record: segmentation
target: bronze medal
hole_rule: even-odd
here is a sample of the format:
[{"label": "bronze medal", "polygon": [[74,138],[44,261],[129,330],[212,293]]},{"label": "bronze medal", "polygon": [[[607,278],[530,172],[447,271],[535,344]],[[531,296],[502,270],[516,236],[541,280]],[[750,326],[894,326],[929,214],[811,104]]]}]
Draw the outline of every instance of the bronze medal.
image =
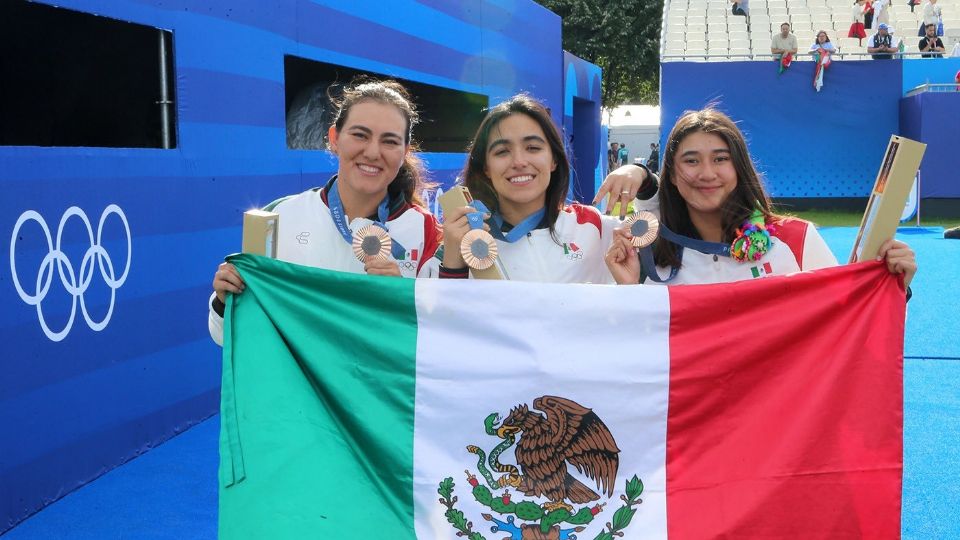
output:
[{"label": "bronze medal", "polygon": [[376,224],[370,224],[361,228],[354,233],[352,245],[354,253],[360,262],[366,262],[368,257],[383,259],[387,259],[391,252],[392,242],[387,232],[383,228]]},{"label": "bronze medal", "polygon": [[494,239],[490,233],[482,229],[472,229],[465,234],[461,242],[460,248],[462,257],[468,266],[476,270],[483,270],[492,266],[497,256],[497,245]]},{"label": "bronze medal", "polygon": [[643,248],[652,244],[657,239],[659,228],[659,220],[653,213],[646,211],[642,211],[633,214],[624,221],[623,225],[630,234],[632,245],[637,248]]}]

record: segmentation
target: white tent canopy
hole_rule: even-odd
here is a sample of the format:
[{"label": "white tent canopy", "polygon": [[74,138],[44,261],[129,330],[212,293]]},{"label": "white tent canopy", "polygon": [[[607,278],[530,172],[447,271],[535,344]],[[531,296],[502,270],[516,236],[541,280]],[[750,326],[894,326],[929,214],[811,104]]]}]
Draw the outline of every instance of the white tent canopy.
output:
[{"label": "white tent canopy", "polygon": [[647,105],[624,105],[611,109],[603,109],[602,122],[610,127],[641,126],[659,126],[660,122],[660,107]]}]

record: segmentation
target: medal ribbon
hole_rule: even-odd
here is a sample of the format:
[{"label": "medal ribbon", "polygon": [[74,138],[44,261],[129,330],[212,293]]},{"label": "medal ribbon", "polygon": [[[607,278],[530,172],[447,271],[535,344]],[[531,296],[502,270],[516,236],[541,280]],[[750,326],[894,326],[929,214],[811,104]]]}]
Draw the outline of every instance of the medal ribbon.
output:
[{"label": "medal ribbon", "polygon": [[[330,184],[330,189],[327,194],[328,204],[332,218],[338,231],[347,243],[352,246],[353,242],[353,234],[349,226],[348,219],[342,204],[336,184],[336,180]],[[377,213],[377,220],[374,220],[375,223],[389,233],[389,228],[386,223],[389,216],[389,207],[390,199],[388,193],[378,206]],[[406,251],[396,240],[391,237],[391,241],[392,247],[391,251],[394,258],[398,258],[404,255]]]},{"label": "medal ribbon", "polygon": [[479,200],[474,199],[469,205],[477,211],[467,214],[466,216],[471,230],[482,229],[484,222],[483,218],[484,214],[490,214],[489,209]]},{"label": "medal ribbon", "polygon": [[[678,257],[682,262],[683,248],[689,248],[705,254],[727,257],[731,257],[731,245],[717,242],[710,242],[680,235],[671,231],[661,222],[659,226],[659,235],[665,239],[679,246]],[[640,251],[642,273],[650,279],[658,283],[668,283],[675,278],[679,270],[679,266],[671,268],[668,278],[661,278],[658,273],[654,259],[651,245],[643,248]]]},{"label": "medal ribbon", "polygon": [[535,228],[542,220],[545,213],[545,208],[542,208],[526,218],[505,234],[502,230],[504,222],[503,217],[498,213],[493,213],[491,218],[496,226],[491,228],[491,233],[496,239],[505,241],[509,243],[513,243],[526,235]]}]

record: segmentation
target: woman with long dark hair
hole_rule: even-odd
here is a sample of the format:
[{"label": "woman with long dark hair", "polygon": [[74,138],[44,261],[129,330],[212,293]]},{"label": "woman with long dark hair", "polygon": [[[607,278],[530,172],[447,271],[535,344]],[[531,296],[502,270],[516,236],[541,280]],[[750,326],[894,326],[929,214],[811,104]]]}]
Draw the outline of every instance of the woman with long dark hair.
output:
[{"label": "woman with long dark hair", "polygon": [[[570,170],[562,138],[545,107],[530,96],[518,95],[492,108],[482,122],[471,145],[461,181],[469,190],[473,198],[482,201],[490,211],[485,227],[495,238],[502,267],[508,279],[526,281],[584,283],[609,283],[613,280],[602,259],[612,240],[612,231],[620,222],[614,218],[601,215],[594,207],[567,203]],[[467,266],[460,250],[461,240],[470,229],[467,215],[475,210],[464,206],[444,215],[444,242],[440,272],[442,278],[468,278]],[[639,196],[649,198],[656,192],[656,183],[651,181]],[[652,201],[637,201],[639,206],[656,204]]]},{"label": "woman with long dark hair", "polygon": [[[728,282],[835,266],[838,262],[812,223],[776,213],[750,157],[744,137],[733,121],[721,112],[709,108],[682,115],[669,135],[664,156],[659,196],[661,224],[680,237],[687,239],[692,247],[687,249],[661,236],[653,245],[653,267],[642,268],[628,231],[621,229],[616,230],[616,241],[607,254],[607,263],[616,281],[622,284],[635,284],[641,281],[641,271],[650,281],[669,280],[669,284],[695,284]],[[891,239],[881,247],[880,254],[891,272],[904,274],[905,284],[909,285],[917,266],[914,252],[906,244]]]}]

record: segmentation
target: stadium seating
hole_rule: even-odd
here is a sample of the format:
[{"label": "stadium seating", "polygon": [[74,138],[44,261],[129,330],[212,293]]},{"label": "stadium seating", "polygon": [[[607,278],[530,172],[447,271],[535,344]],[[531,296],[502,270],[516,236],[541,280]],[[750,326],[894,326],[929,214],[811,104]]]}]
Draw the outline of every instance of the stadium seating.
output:
[{"label": "stadium seating", "polygon": [[[771,38],[783,22],[790,22],[797,37],[800,52],[806,51],[820,30],[825,30],[842,53],[866,53],[866,41],[861,46],[856,38],[846,38],[852,19],[853,0],[750,0],[750,18],[732,15],[729,0],[666,0],[661,43],[661,54],[665,61],[675,59],[723,61],[727,59],[742,60],[746,59],[769,60]],[[895,0],[889,9],[889,23],[894,29],[894,35],[903,40],[907,52],[917,52],[917,32],[920,22],[921,10],[919,6],[912,12],[904,0]],[[937,0],[942,9],[945,32],[943,39],[948,54],[953,47],[955,34],[960,41],[960,0]],[[868,35],[876,30],[867,30]]]}]

